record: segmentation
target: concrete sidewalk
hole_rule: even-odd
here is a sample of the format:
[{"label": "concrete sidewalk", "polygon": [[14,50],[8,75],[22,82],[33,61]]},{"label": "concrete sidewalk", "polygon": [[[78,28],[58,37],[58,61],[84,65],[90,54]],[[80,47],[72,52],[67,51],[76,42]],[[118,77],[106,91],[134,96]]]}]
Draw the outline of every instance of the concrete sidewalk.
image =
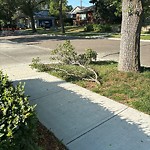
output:
[{"label": "concrete sidewalk", "polygon": [[27,95],[30,95],[30,99],[32,104],[37,104],[36,108],[39,120],[50,130],[71,150],[150,150],[150,116],[133,109],[102,96],[85,89],[76,85],[63,81],[55,77],[51,76],[46,73],[41,73],[31,69],[27,64],[19,64],[11,66],[3,66],[3,71],[8,74],[10,79],[16,84],[21,81],[22,82],[26,82],[25,90]]}]

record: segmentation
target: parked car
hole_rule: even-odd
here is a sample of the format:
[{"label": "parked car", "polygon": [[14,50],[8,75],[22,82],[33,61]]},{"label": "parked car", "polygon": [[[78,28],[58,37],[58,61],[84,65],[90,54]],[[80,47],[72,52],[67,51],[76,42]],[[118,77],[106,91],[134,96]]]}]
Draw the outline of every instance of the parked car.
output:
[{"label": "parked car", "polygon": [[46,29],[51,27],[51,24],[49,22],[45,22],[44,28]]}]

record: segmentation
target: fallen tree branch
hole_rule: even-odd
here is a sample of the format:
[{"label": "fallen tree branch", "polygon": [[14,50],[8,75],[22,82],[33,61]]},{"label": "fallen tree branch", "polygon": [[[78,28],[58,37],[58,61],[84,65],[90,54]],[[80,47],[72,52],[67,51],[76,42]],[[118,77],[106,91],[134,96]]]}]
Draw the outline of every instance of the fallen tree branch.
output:
[{"label": "fallen tree branch", "polygon": [[[63,64],[70,65],[77,65],[84,69],[88,72],[85,76],[87,77],[83,78],[85,77],[81,77],[77,74],[76,76],[76,73],[71,73],[68,71],[64,69],[58,68],[53,68],[53,69],[61,71],[66,73],[67,75],[77,77],[83,80],[87,80],[90,81],[95,82],[100,85],[101,83],[98,78],[100,78],[99,77],[95,70],[94,70],[88,66],[92,60],[95,60],[96,62],[97,54],[97,53],[91,49],[86,49],[85,53],[81,54],[77,54],[75,51],[75,48],[72,46],[70,41],[68,39],[65,43],[60,45],[55,49],[51,52],[51,58],[52,60],[56,60],[63,63]],[[88,74],[90,71],[90,75]],[[82,74],[83,76],[85,75],[83,74]]]},{"label": "fallen tree branch", "polygon": [[96,72],[91,68],[85,66],[78,62],[74,63],[71,64],[73,65],[77,65],[85,69],[86,70],[90,71],[91,72],[95,75],[95,78],[94,78],[90,76],[89,75],[90,79],[89,79],[84,78],[84,80],[93,81],[100,85],[101,84],[103,84],[98,80],[98,76]]},{"label": "fallen tree branch", "polygon": [[52,67],[53,66],[48,66],[49,69],[51,69],[64,72],[65,74],[69,76],[73,76],[83,80],[88,81],[95,82],[100,85],[101,84],[103,84],[98,80],[98,76],[94,70],[90,68],[86,68],[86,67],[80,64],[77,64],[77,63],[73,65],[79,65],[81,67],[94,73],[95,77],[94,79],[92,76],[89,76],[89,78],[84,78],[76,74],[71,73],[64,69],[60,68]]}]

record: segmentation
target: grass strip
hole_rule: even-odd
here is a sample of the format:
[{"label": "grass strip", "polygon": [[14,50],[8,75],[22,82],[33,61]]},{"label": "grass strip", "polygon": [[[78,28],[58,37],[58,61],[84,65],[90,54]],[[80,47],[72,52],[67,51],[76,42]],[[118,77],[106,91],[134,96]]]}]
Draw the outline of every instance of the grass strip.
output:
[{"label": "grass strip", "polygon": [[100,62],[96,62],[92,64],[90,64],[90,67],[94,69],[99,74],[101,79],[102,85],[98,85],[94,82],[84,81],[80,79],[65,75],[64,72],[53,70],[55,69],[48,69],[51,68],[58,67],[64,69],[69,70],[74,73],[77,72],[77,73],[82,72],[83,76],[82,68],[78,67],[80,66],[64,65],[58,66],[58,64],[49,64],[43,65],[45,64],[39,64],[35,67],[37,68],[41,71],[47,72],[50,74],[63,79],[64,80],[74,83],[90,90],[104,96],[134,108],[150,115],[150,83],[150,68],[143,68],[143,71],[140,73],[135,73],[127,72],[129,73],[119,72],[117,69],[117,63],[112,61],[102,61]]}]

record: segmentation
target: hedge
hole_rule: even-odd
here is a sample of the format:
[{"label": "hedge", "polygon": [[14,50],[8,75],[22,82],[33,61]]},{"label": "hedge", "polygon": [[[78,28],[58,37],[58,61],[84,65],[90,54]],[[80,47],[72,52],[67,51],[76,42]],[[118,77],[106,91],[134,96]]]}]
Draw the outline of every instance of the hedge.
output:
[{"label": "hedge", "polygon": [[24,95],[24,84],[19,83],[17,86],[13,86],[13,82],[9,81],[8,76],[3,74],[1,70],[0,72],[0,150],[32,150],[38,149],[37,145],[35,144],[36,130],[36,125],[37,121],[35,111],[35,106],[31,106],[29,103],[28,97]]}]

